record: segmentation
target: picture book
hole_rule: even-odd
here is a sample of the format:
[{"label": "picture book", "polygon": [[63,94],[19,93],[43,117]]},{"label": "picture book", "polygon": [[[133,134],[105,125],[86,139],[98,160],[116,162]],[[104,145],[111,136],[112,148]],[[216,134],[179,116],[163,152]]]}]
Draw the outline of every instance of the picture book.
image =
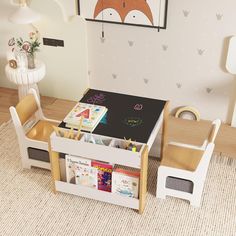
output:
[{"label": "picture book", "polygon": [[80,122],[83,116],[81,131],[82,130],[92,132],[103,117],[107,111],[107,107],[92,104],[82,103],[80,102],[76,104],[76,105],[64,119],[63,121],[66,123],[66,127],[71,128],[77,128],[80,126]]},{"label": "picture book", "polygon": [[84,158],[75,156],[67,155],[65,157],[66,175],[66,179],[68,183],[72,183],[75,184],[76,182],[76,174],[78,169],[78,165],[91,166],[91,160]]},{"label": "picture book", "polygon": [[98,177],[98,171],[97,169],[93,167],[80,164],[77,164],[77,167],[75,173],[75,180],[76,184],[77,184],[93,188],[97,189]]},{"label": "picture book", "polygon": [[138,198],[139,186],[139,179],[140,173],[138,172],[131,171],[120,169],[115,169],[112,174],[112,193],[120,194],[120,195],[134,198]]},{"label": "picture book", "polygon": [[102,162],[96,161],[92,161],[92,167],[97,168],[98,172],[98,176],[97,174],[98,180],[98,189],[104,191],[111,192],[112,176],[113,165]]}]

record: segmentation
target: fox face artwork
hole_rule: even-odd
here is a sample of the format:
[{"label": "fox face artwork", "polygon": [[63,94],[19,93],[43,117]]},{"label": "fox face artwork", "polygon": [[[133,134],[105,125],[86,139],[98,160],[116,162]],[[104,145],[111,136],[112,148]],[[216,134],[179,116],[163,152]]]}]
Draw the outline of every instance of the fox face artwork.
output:
[{"label": "fox face artwork", "polygon": [[109,16],[115,15],[113,16],[118,19],[116,20],[125,23],[131,23],[129,22],[137,23],[137,21],[141,23],[142,22],[153,25],[153,16],[150,8],[146,0],[98,0],[94,11],[94,18],[101,18],[103,13],[104,20],[109,18]]},{"label": "fox face artwork", "polygon": [[80,15],[81,15],[88,20],[98,21],[102,21],[114,23],[127,24],[139,25],[153,27],[165,27],[165,18],[167,2],[169,0],[78,0],[79,2]]}]

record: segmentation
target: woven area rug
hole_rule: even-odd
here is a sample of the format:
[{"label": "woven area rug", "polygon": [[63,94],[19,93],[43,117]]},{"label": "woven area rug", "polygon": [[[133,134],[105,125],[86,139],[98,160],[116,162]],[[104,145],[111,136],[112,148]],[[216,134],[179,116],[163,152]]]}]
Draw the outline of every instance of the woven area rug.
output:
[{"label": "woven area rug", "polygon": [[210,235],[215,236],[219,235],[230,236],[236,235],[236,160],[225,157],[214,156],[210,165],[204,190],[201,208],[194,208],[186,201],[170,197],[165,200],[160,200],[155,197],[156,181],[156,175],[158,164],[156,160],[150,158],[149,164],[148,191],[147,204],[143,215],[140,215],[134,210],[88,199],[62,193],[52,194],[52,184],[50,172],[45,170],[34,168],[30,170],[23,170],[21,167],[19,150],[15,132],[12,123],[9,122],[4,124],[0,128],[0,236],[12,236],[19,235],[23,236],[44,235],[136,235],[151,235],[159,236],[178,235]]}]

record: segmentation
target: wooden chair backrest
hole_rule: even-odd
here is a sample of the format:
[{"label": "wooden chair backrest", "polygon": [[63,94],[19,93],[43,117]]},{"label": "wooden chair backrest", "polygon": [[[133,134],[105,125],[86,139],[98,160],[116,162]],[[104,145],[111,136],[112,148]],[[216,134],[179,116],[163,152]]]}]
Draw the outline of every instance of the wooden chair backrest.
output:
[{"label": "wooden chair backrest", "polygon": [[38,106],[35,99],[33,94],[29,94],[26,96],[17,104],[16,109],[18,115],[22,125],[38,110]]},{"label": "wooden chair backrest", "polygon": [[217,119],[213,121],[212,124],[208,137],[207,142],[208,140],[208,145],[207,143],[206,148],[199,164],[196,171],[198,173],[202,172],[201,173],[201,175],[205,178],[210,161],[212,155],[214,150],[215,145],[214,143],[221,124],[221,121],[218,119]]},{"label": "wooden chair backrest", "polygon": [[208,142],[213,142],[214,144],[214,136],[216,128],[216,127],[215,123],[213,126],[212,124],[212,127],[209,133],[208,138]]},{"label": "wooden chair backrest", "polygon": [[215,141],[215,139],[217,135],[218,131],[220,127],[221,121],[218,119],[217,119],[213,121],[212,126],[209,133],[208,138],[208,143],[214,143]]}]

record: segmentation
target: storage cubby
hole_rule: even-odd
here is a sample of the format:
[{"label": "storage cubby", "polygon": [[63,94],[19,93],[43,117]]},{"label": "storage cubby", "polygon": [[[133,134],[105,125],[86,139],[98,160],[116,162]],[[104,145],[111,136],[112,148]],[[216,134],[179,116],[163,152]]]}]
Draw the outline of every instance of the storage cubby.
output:
[{"label": "storage cubby", "polygon": [[[139,199],[120,195],[120,194],[113,193],[91,188],[89,187],[77,184],[68,183],[66,180],[66,171],[65,158],[59,158],[59,160],[60,180],[56,181],[55,180],[55,185],[56,191],[58,191],[76,195],[84,197],[101,201],[103,201],[114,204],[131,208],[135,209],[139,209]],[[117,167],[116,165],[113,167]],[[120,167],[122,166],[117,165]]]},{"label": "storage cubby", "polygon": [[[118,165],[116,163],[113,167],[112,175],[112,190],[114,186],[113,185],[114,184],[113,179],[115,175],[120,174],[125,177],[125,173],[130,172],[137,173],[138,171],[139,177],[138,175],[138,180],[136,180],[137,186],[138,191],[140,187],[138,183],[139,183],[140,173],[140,169],[127,167],[122,165]],[[68,171],[66,164],[65,158],[62,158],[60,154],[59,164],[60,166],[60,182],[63,182],[69,184],[78,186],[79,189],[81,186],[86,188],[90,188],[89,186],[79,185],[81,184],[75,183],[71,183],[67,182],[66,176],[67,176],[66,172]],[[125,191],[121,192],[124,193],[122,194],[110,192],[107,193],[113,194],[111,196],[115,194],[117,194],[124,197],[130,197],[132,196],[126,195],[127,191],[126,187],[124,187],[120,186],[122,187],[121,190],[123,189]],[[98,191],[103,191],[98,189],[94,188],[92,188]],[[120,171],[122,168],[123,172],[119,171],[115,171],[119,169]],[[132,198],[138,199],[138,196],[136,196]],[[78,162],[81,157],[78,157]],[[74,159],[77,158],[77,157],[73,156]],[[89,166],[84,165],[85,168]],[[117,183],[117,181],[114,182]],[[118,180],[119,182],[119,179]],[[129,180],[130,182],[130,179]]]},{"label": "storage cubby", "polygon": [[[127,151],[133,151],[128,149],[127,148],[127,143],[128,141],[116,139],[115,138],[111,144],[111,146],[116,148],[119,149],[123,149]],[[134,152],[140,152],[141,149],[143,145],[132,141],[131,143],[136,147],[136,151]]]},{"label": "storage cubby", "polygon": [[82,141],[95,144],[100,145],[109,146],[112,140],[111,138],[107,138],[99,135],[95,135],[88,133],[86,133],[82,136],[84,137],[80,140]]},{"label": "storage cubby", "polygon": [[[145,198],[146,174],[148,160],[148,150],[145,144],[134,142],[136,146],[136,152],[125,149],[125,141],[118,139],[86,133],[81,133],[80,139],[78,140],[60,137],[53,133],[51,136],[51,150],[52,170],[55,182],[55,191],[59,191],[93,199],[119,205],[128,207],[142,211]],[[108,192],[96,189],[81,185],[69,183],[66,182],[66,172],[65,159],[59,157],[59,153],[62,153],[98,161],[106,162],[133,168],[140,171],[139,188],[139,198],[124,196],[117,193]],[[102,140],[103,144],[90,142],[91,137]],[[120,145],[124,148],[116,148],[116,145]]]},{"label": "storage cubby", "polygon": [[139,199],[127,197],[116,194],[109,192],[99,190],[79,185],[67,183],[68,182],[59,181],[55,181],[55,186],[56,190],[62,192],[71,194],[96,200],[105,202],[118,205],[127,207],[135,209],[139,209]]}]

